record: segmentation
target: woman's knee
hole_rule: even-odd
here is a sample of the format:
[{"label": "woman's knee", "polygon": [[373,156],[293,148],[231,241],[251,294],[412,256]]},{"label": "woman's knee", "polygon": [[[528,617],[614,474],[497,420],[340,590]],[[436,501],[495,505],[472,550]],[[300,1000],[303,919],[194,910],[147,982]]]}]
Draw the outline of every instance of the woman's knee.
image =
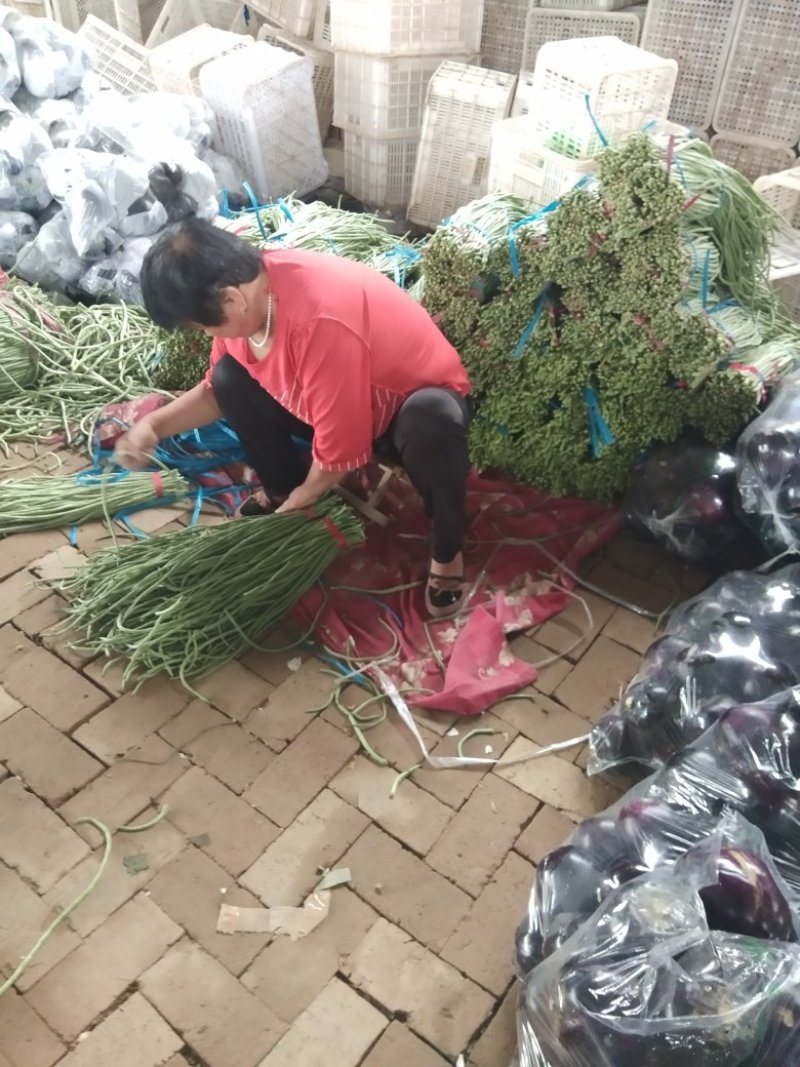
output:
[{"label": "woman's knee", "polygon": [[466,399],[451,390],[431,387],[418,390],[407,398],[401,408],[397,420],[404,436],[412,436],[417,440],[423,440],[431,445],[443,440],[461,439],[465,440],[469,422],[469,411]]},{"label": "woman's knee", "polygon": [[211,376],[211,386],[218,403],[223,407],[242,390],[243,385],[247,386],[247,381],[251,376],[232,355],[226,354],[214,365]]}]

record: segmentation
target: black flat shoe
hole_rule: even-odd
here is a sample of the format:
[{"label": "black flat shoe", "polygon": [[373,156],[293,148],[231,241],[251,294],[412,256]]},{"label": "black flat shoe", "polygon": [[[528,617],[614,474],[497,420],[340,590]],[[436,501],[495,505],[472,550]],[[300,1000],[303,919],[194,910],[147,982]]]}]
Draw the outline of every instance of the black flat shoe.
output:
[{"label": "black flat shoe", "polygon": [[446,576],[429,573],[425,593],[426,610],[431,618],[437,620],[449,618],[457,615],[463,604],[466,589],[464,575]]}]

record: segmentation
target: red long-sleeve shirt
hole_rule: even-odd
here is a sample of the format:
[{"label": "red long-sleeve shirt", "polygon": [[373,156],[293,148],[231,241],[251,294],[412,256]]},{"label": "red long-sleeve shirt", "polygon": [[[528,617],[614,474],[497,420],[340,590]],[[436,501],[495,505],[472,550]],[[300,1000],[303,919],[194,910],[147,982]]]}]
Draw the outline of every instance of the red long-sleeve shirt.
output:
[{"label": "red long-sleeve shirt", "polygon": [[430,386],[448,387],[466,396],[471,386],[459,356],[424,309],[394,283],[371,268],[330,255],[300,251],[279,250],[263,253],[264,265],[274,297],[275,333],[266,358],[255,360],[246,338],[216,338],[212,346],[210,369],[205,381],[210,385],[212,366],[228,352],[287,410],[314,428],[313,457],[319,468],[329,471],[348,471],[360,467],[371,458],[373,441],[384,433],[404,400],[418,389]]}]

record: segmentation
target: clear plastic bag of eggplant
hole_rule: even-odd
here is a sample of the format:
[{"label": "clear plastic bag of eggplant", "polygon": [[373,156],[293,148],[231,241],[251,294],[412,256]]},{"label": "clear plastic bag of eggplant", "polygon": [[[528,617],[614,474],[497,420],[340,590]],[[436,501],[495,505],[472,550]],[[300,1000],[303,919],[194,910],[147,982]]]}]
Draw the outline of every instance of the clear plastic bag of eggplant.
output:
[{"label": "clear plastic bag of eggplant", "polygon": [[771,574],[735,570],[717,581],[698,596],[678,606],[670,617],[664,632],[647,650],[640,670],[626,688],[617,704],[597,723],[591,734],[590,774],[633,762],[651,770],[663,764],[671,755],[699,737],[723,713],[735,704],[762,700],[800,682],[800,564],[790,564]]},{"label": "clear plastic bag of eggplant", "polygon": [[797,686],[762,702],[730,708],[697,740],[604,813],[581,824],[564,846],[549,854],[537,868],[528,911],[517,932],[516,967],[522,982],[518,1018],[520,1067],[776,1067],[800,1063],[800,692]]}]

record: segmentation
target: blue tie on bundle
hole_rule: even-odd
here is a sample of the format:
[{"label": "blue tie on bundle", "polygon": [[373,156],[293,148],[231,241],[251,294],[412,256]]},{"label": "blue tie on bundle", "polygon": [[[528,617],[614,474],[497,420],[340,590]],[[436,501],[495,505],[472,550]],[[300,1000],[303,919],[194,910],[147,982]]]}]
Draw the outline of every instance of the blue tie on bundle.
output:
[{"label": "blue tie on bundle", "polygon": [[593,454],[596,458],[601,455],[605,447],[614,444],[616,439],[601,412],[597,395],[593,387],[587,386],[582,390],[582,395],[587,407],[589,418],[589,425]]}]

